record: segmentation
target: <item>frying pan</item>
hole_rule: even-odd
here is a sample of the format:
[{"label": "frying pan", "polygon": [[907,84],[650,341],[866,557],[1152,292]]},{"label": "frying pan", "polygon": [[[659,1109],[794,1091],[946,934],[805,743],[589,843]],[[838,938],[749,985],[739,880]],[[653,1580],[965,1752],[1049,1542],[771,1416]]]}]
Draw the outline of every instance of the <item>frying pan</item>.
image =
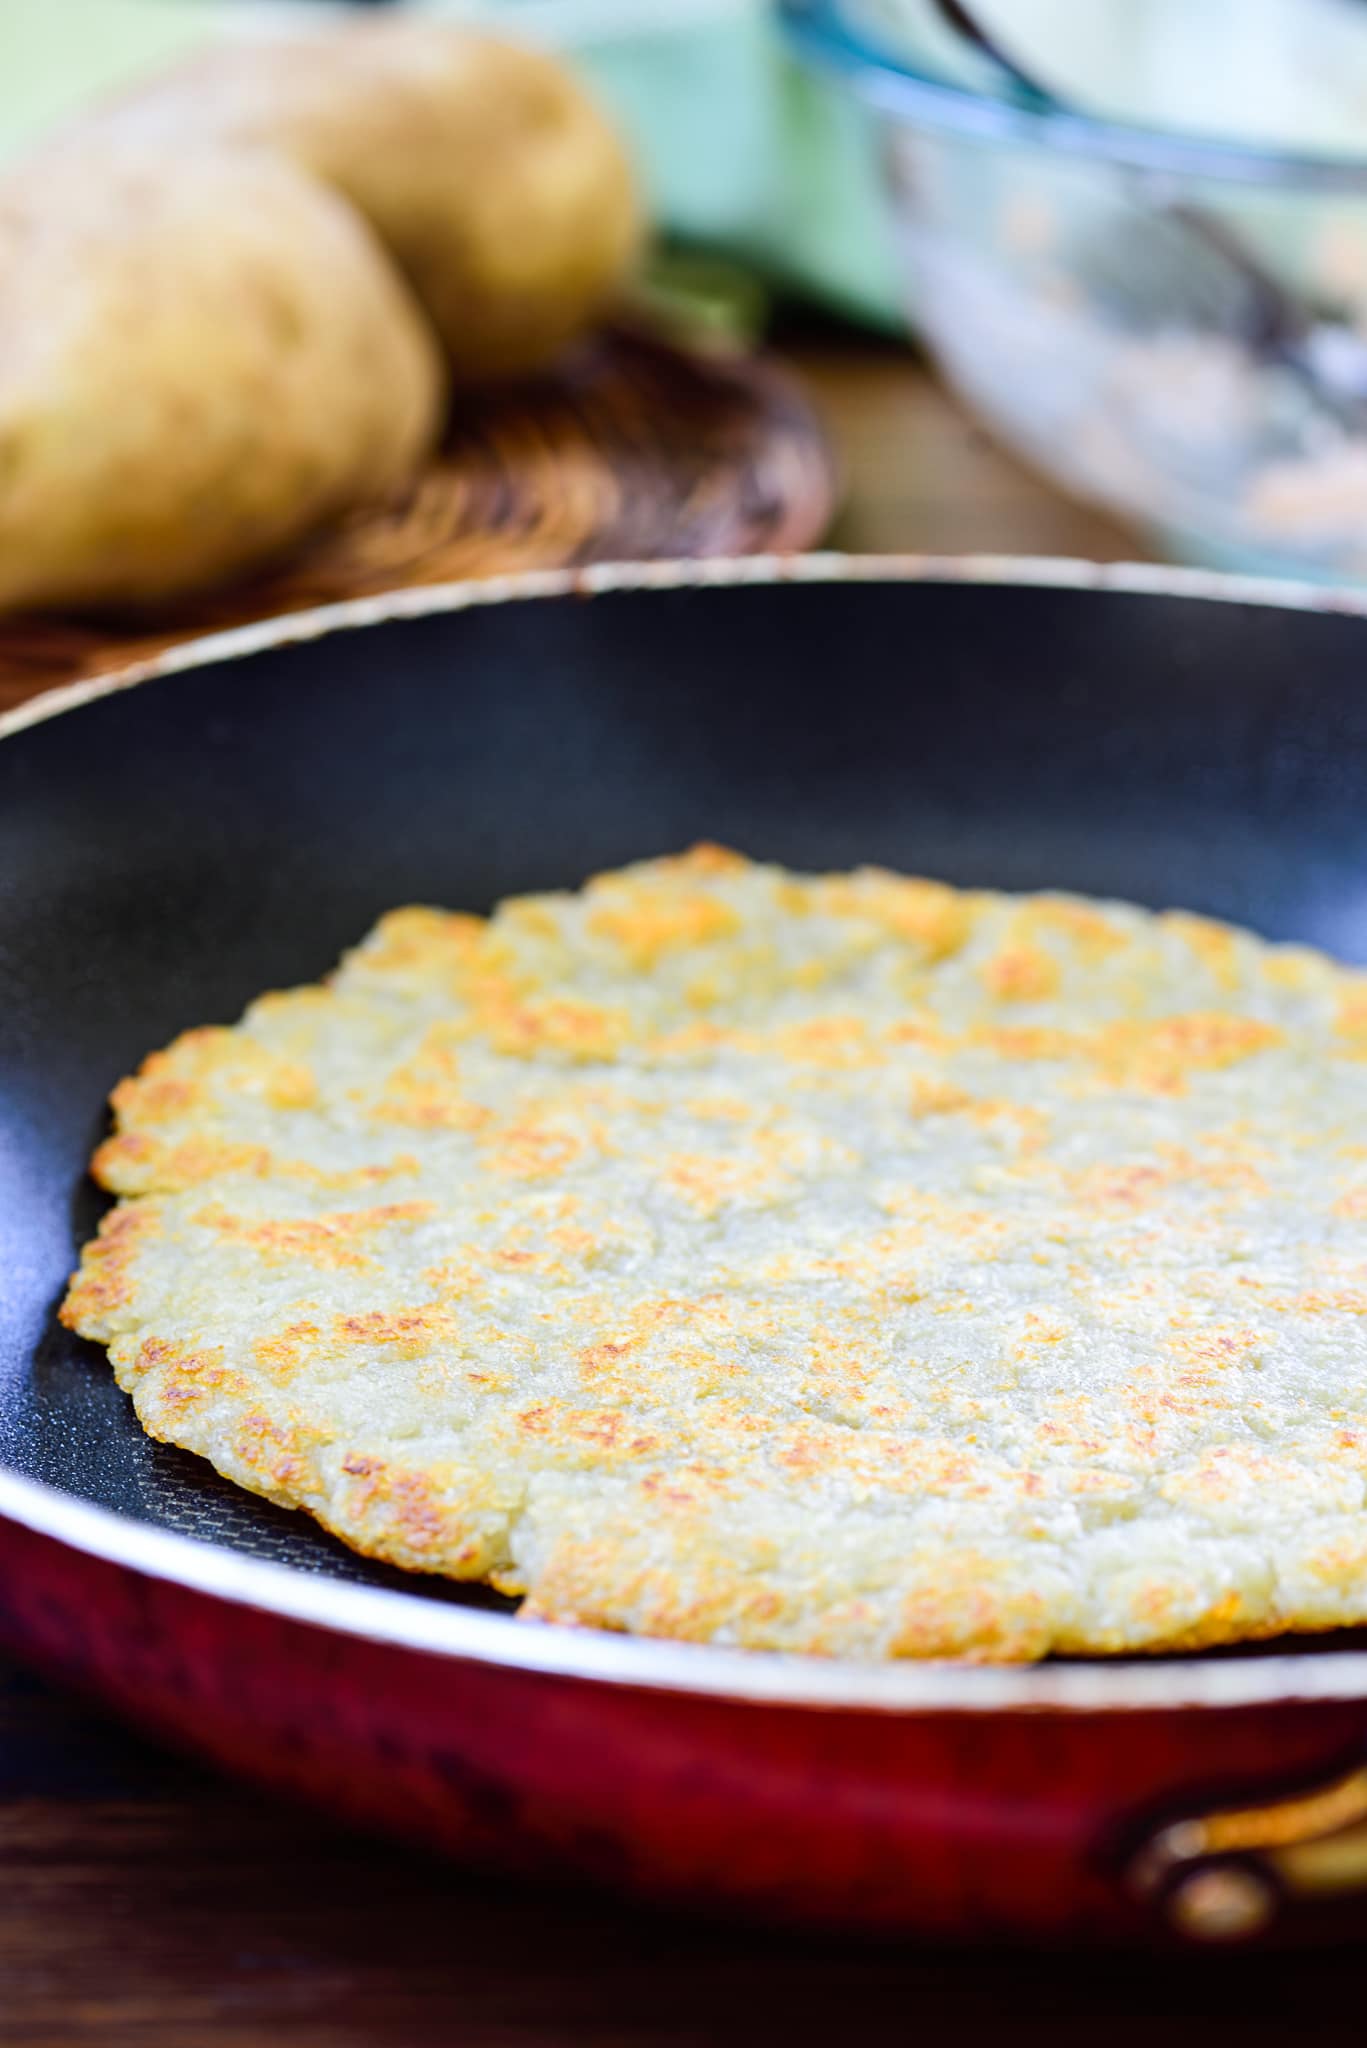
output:
[{"label": "frying pan", "polygon": [[233,634],[37,703],[0,728],[0,1638],[169,1738],[338,1813],[501,1866],[577,1874],[666,1898],[885,1931],[1206,1941],[1311,1936],[1367,1925],[1367,1650],[1352,1635],[1271,1647],[1270,1653],[991,1668],[792,1659],[519,1623],[494,1596],[408,1578],[355,1558],[310,1524],[231,1489],[199,1461],[145,1439],[99,1353],[58,1329],[53,1306],[101,1201],[83,1174],[112,1082],[186,1025],[234,1017],[260,989],[314,978],[388,906],[415,899],[473,908],[708,837],[803,868],[875,862],[971,884],[1071,888],[1193,908],[1367,962],[1367,600],[1171,572],[1072,565],[814,560],[540,576],[366,601]]}]

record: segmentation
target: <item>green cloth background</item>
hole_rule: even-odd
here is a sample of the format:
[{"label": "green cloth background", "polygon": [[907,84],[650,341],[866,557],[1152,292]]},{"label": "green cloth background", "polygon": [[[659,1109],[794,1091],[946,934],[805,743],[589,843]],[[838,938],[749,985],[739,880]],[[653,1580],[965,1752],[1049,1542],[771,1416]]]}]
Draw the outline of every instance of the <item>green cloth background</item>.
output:
[{"label": "green cloth background", "polygon": [[[879,325],[899,325],[873,126],[837,89],[801,74],[785,55],[764,0],[483,0],[412,0],[415,9],[496,21],[572,52],[629,138],[658,220],[671,232],[750,263],[771,278]],[[223,32],[319,18],[323,5],[272,0],[0,0],[0,153],[8,153],[87,97]]]}]

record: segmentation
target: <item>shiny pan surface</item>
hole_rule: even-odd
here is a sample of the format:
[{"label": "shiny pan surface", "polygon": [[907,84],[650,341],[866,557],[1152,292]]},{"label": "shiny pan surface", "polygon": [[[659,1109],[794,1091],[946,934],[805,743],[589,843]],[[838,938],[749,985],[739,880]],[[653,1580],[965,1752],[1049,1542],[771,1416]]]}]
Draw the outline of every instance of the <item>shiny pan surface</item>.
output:
[{"label": "shiny pan surface", "polygon": [[348,1816],[503,1866],[574,1872],[664,1898],[893,1931],[1224,1940],[1329,1932],[1367,1917],[1367,1652],[1351,1636],[1225,1656],[999,1670],[784,1659],[517,1624],[491,1595],[409,1579],[351,1556],[307,1523],[234,1491],[199,1462],[144,1438],[99,1354],[57,1328],[54,1302],[101,1200],[83,1175],[109,1086],[145,1052],[191,1023],[234,1017],[260,989],[315,977],[388,905],[417,899],[473,908],[710,836],[799,868],[879,863],[971,884],[1067,888],[1192,908],[1367,962],[1367,619],[1361,599],[1170,572],[1070,564],[812,559],[530,577],[366,601],[233,634],[25,708],[0,731],[0,1637],[175,1740]]}]

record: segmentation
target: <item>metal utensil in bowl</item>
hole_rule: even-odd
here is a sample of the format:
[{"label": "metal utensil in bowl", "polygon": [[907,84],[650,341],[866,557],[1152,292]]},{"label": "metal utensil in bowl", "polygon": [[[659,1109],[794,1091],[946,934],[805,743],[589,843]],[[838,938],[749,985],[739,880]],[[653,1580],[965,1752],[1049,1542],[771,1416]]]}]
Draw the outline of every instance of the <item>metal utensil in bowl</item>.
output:
[{"label": "metal utensil in bowl", "polygon": [[[1133,518],[1167,554],[1222,567],[1331,580],[1367,580],[1367,438],[1360,401],[1367,311],[1367,152],[1282,146],[1094,113],[1046,89],[1000,40],[995,63],[960,34],[947,34],[934,0],[781,0],[780,20],[799,60],[870,110],[885,172],[891,247],[904,281],[909,322],[980,417],[1031,462],[1070,490]],[[1165,30],[1197,42],[1205,10],[1165,8]],[[1151,14],[1136,7],[1125,22],[1141,50],[1150,50]],[[1367,14],[1352,32],[1367,76]],[[1164,41],[1163,63],[1181,59]]]},{"label": "metal utensil in bowl", "polygon": [[[1110,235],[1098,241],[1089,264],[1103,294],[1127,320],[1153,319],[1158,308],[1168,319],[1179,304],[1209,313],[1214,300],[1225,317],[1241,326],[1253,351],[1286,367],[1301,381],[1311,399],[1350,431],[1367,431],[1367,344],[1348,317],[1312,311],[1247,247],[1234,228],[1203,207],[1180,198],[1160,172],[1135,170],[1135,186],[1150,207],[1150,218],[1119,247]],[[1025,108],[1052,116],[1075,111],[985,25],[966,0],[933,0],[936,9],[953,30],[989,61]]]}]

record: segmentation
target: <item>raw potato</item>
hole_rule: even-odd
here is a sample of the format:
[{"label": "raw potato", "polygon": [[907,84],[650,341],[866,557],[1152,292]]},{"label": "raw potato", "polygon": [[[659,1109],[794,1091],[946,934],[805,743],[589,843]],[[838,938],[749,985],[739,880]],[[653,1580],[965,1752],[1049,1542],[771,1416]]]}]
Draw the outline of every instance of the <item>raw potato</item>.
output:
[{"label": "raw potato", "polygon": [[594,317],[618,285],[639,241],[639,218],[628,169],[613,134],[575,83],[551,60],[447,26],[385,22],[213,51],[61,131],[0,185],[0,607],[147,606],[260,566],[332,518],[386,495],[428,454],[440,431],[447,367],[464,379],[535,369]]},{"label": "raw potato", "polygon": [[151,603],[255,567],[354,505],[390,492],[419,461],[439,431],[444,386],[439,356],[426,322],[362,219],[334,193],[280,156],[202,146],[168,160],[108,144],[43,153],[0,185],[0,607]]},{"label": "raw potato", "polygon": [[206,137],[275,146],[336,187],[363,212],[410,282],[441,336],[455,375],[465,380],[524,373],[545,363],[604,309],[636,254],[642,225],[629,168],[614,133],[571,75],[545,55],[433,23],[375,22],[308,37],[219,49],[190,61],[113,105],[85,132],[126,134],[179,153]]}]

